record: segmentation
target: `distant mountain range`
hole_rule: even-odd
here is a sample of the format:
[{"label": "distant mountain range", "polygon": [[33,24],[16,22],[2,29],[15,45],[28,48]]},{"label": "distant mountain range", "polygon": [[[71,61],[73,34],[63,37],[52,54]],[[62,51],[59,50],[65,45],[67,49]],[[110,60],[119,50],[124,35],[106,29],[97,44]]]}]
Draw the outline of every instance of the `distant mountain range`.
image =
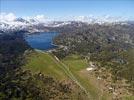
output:
[{"label": "distant mountain range", "polygon": [[71,17],[67,19],[61,20],[63,21],[59,20],[54,21],[50,20],[48,21],[44,19],[43,20],[43,16],[39,16],[35,18],[20,18],[22,17],[17,18],[12,15],[13,18],[9,20],[8,17],[10,18],[11,15],[7,17],[1,16],[0,21],[0,33],[10,32],[19,31],[21,31],[19,30],[30,32],[28,33],[41,32],[46,31],[46,27],[58,27],[66,25],[71,25],[76,23],[76,24],[80,23],[89,24],[101,24],[99,25],[103,24],[108,25],[120,24],[124,25],[125,24],[129,25],[130,24],[134,24],[134,21],[124,20],[123,19],[118,17],[118,18],[108,16],[100,17],[102,18],[97,18],[92,16],[88,17],[83,16],[75,17]]}]

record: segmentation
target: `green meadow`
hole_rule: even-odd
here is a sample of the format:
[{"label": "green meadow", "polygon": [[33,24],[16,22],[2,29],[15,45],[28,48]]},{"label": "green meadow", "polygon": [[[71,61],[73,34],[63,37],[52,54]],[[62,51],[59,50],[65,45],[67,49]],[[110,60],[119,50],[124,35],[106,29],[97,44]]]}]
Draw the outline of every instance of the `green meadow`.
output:
[{"label": "green meadow", "polygon": [[33,72],[34,73],[40,73],[40,72],[46,75],[49,75],[58,79],[62,79],[61,80],[69,78],[67,76],[62,69],[61,66],[54,58],[51,54],[47,53],[43,52],[45,53],[39,52],[33,52],[26,56],[27,61],[26,65],[23,67],[25,70],[29,70]]},{"label": "green meadow", "polygon": [[105,93],[102,92],[99,87],[99,83],[98,85],[95,80],[94,82],[92,79],[93,78],[89,76],[87,71],[86,69],[88,66],[88,64],[86,60],[81,58],[79,55],[69,55],[71,56],[67,56],[65,59],[64,58],[62,62],[66,64],[69,68],[69,69],[81,84],[82,85],[84,86],[92,98],[94,100],[106,100],[111,99],[109,95]]},{"label": "green meadow", "polygon": [[60,61],[55,58],[55,56],[50,53],[45,52],[41,52],[37,51],[35,52],[31,52],[33,53],[28,54],[26,58],[27,62],[23,68],[25,69],[23,70],[29,70],[33,73],[40,73],[40,72],[46,75],[49,75],[56,78],[56,79],[63,80],[70,79],[74,81],[77,81],[85,90],[93,100],[95,99],[99,99],[104,100],[110,99],[108,95],[104,93],[102,93],[97,84],[93,81],[90,78],[86,72],[86,68],[88,67],[88,64],[85,59],[83,59],[78,55],[72,55],[68,56],[62,60]]}]

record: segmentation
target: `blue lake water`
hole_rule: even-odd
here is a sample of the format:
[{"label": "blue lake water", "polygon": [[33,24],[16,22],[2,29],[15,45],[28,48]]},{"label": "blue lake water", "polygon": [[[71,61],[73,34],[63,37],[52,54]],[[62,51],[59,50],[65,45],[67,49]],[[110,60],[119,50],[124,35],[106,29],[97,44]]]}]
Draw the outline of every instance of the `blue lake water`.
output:
[{"label": "blue lake water", "polygon": [[33,34],[27,35],[26,34],[25,39],[32,48],[36,49],[45,50],[49,50],[54,48],[57,47],[52,44],[53,42],[53,38],[57,35],[59,34],[56,32],[42,32],[40,33]]}]

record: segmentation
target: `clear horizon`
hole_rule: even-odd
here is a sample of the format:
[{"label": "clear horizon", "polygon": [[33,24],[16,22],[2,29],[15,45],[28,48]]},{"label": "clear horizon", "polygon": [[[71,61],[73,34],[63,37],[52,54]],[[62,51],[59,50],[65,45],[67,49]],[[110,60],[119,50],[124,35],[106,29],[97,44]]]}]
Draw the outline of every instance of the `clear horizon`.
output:
[{"label": "clear horizon", "polygon": [[62,0],[23,0],[0,0],[0,13],[12,13],[16,15],[17,17],[21,17],[34,16],[43,15],[50,18],[56,18],[74,16],[101,16],[108,15],[114,17],[121,17],[130,19],[134,19],[134,12],[133,14],[134,8],[134,0],[88,0]]}]

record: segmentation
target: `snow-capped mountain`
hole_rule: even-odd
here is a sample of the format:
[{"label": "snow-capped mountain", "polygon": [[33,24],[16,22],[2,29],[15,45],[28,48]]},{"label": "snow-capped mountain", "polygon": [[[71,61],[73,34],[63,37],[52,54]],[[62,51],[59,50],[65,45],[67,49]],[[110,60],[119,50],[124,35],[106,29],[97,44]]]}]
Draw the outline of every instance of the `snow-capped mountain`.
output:
[{"label": "snow-capped mountain", "polygon": [[96,17],[89,15],[91,16],[74,16],[61,19],[55,19],[57,20],[50,19],[46,17],[43,15],[38,15],[34,17],[23,17],[25,18],[19,17],[17,17],[13,14],[11,13],[7,14],[4,13],[0,14],[0,31],[5,32],[10,32],[22,30],[25,31],[32,33],[35,32],[41,32],[46,31],[46,27],[58,27],[70,24],[72,24],[72,22],[80,23],[81,22],[87,24],[96,24],[94,23],[101,24],[127,24],[127,20],[120,17],[102,16],[104,17]]}]

